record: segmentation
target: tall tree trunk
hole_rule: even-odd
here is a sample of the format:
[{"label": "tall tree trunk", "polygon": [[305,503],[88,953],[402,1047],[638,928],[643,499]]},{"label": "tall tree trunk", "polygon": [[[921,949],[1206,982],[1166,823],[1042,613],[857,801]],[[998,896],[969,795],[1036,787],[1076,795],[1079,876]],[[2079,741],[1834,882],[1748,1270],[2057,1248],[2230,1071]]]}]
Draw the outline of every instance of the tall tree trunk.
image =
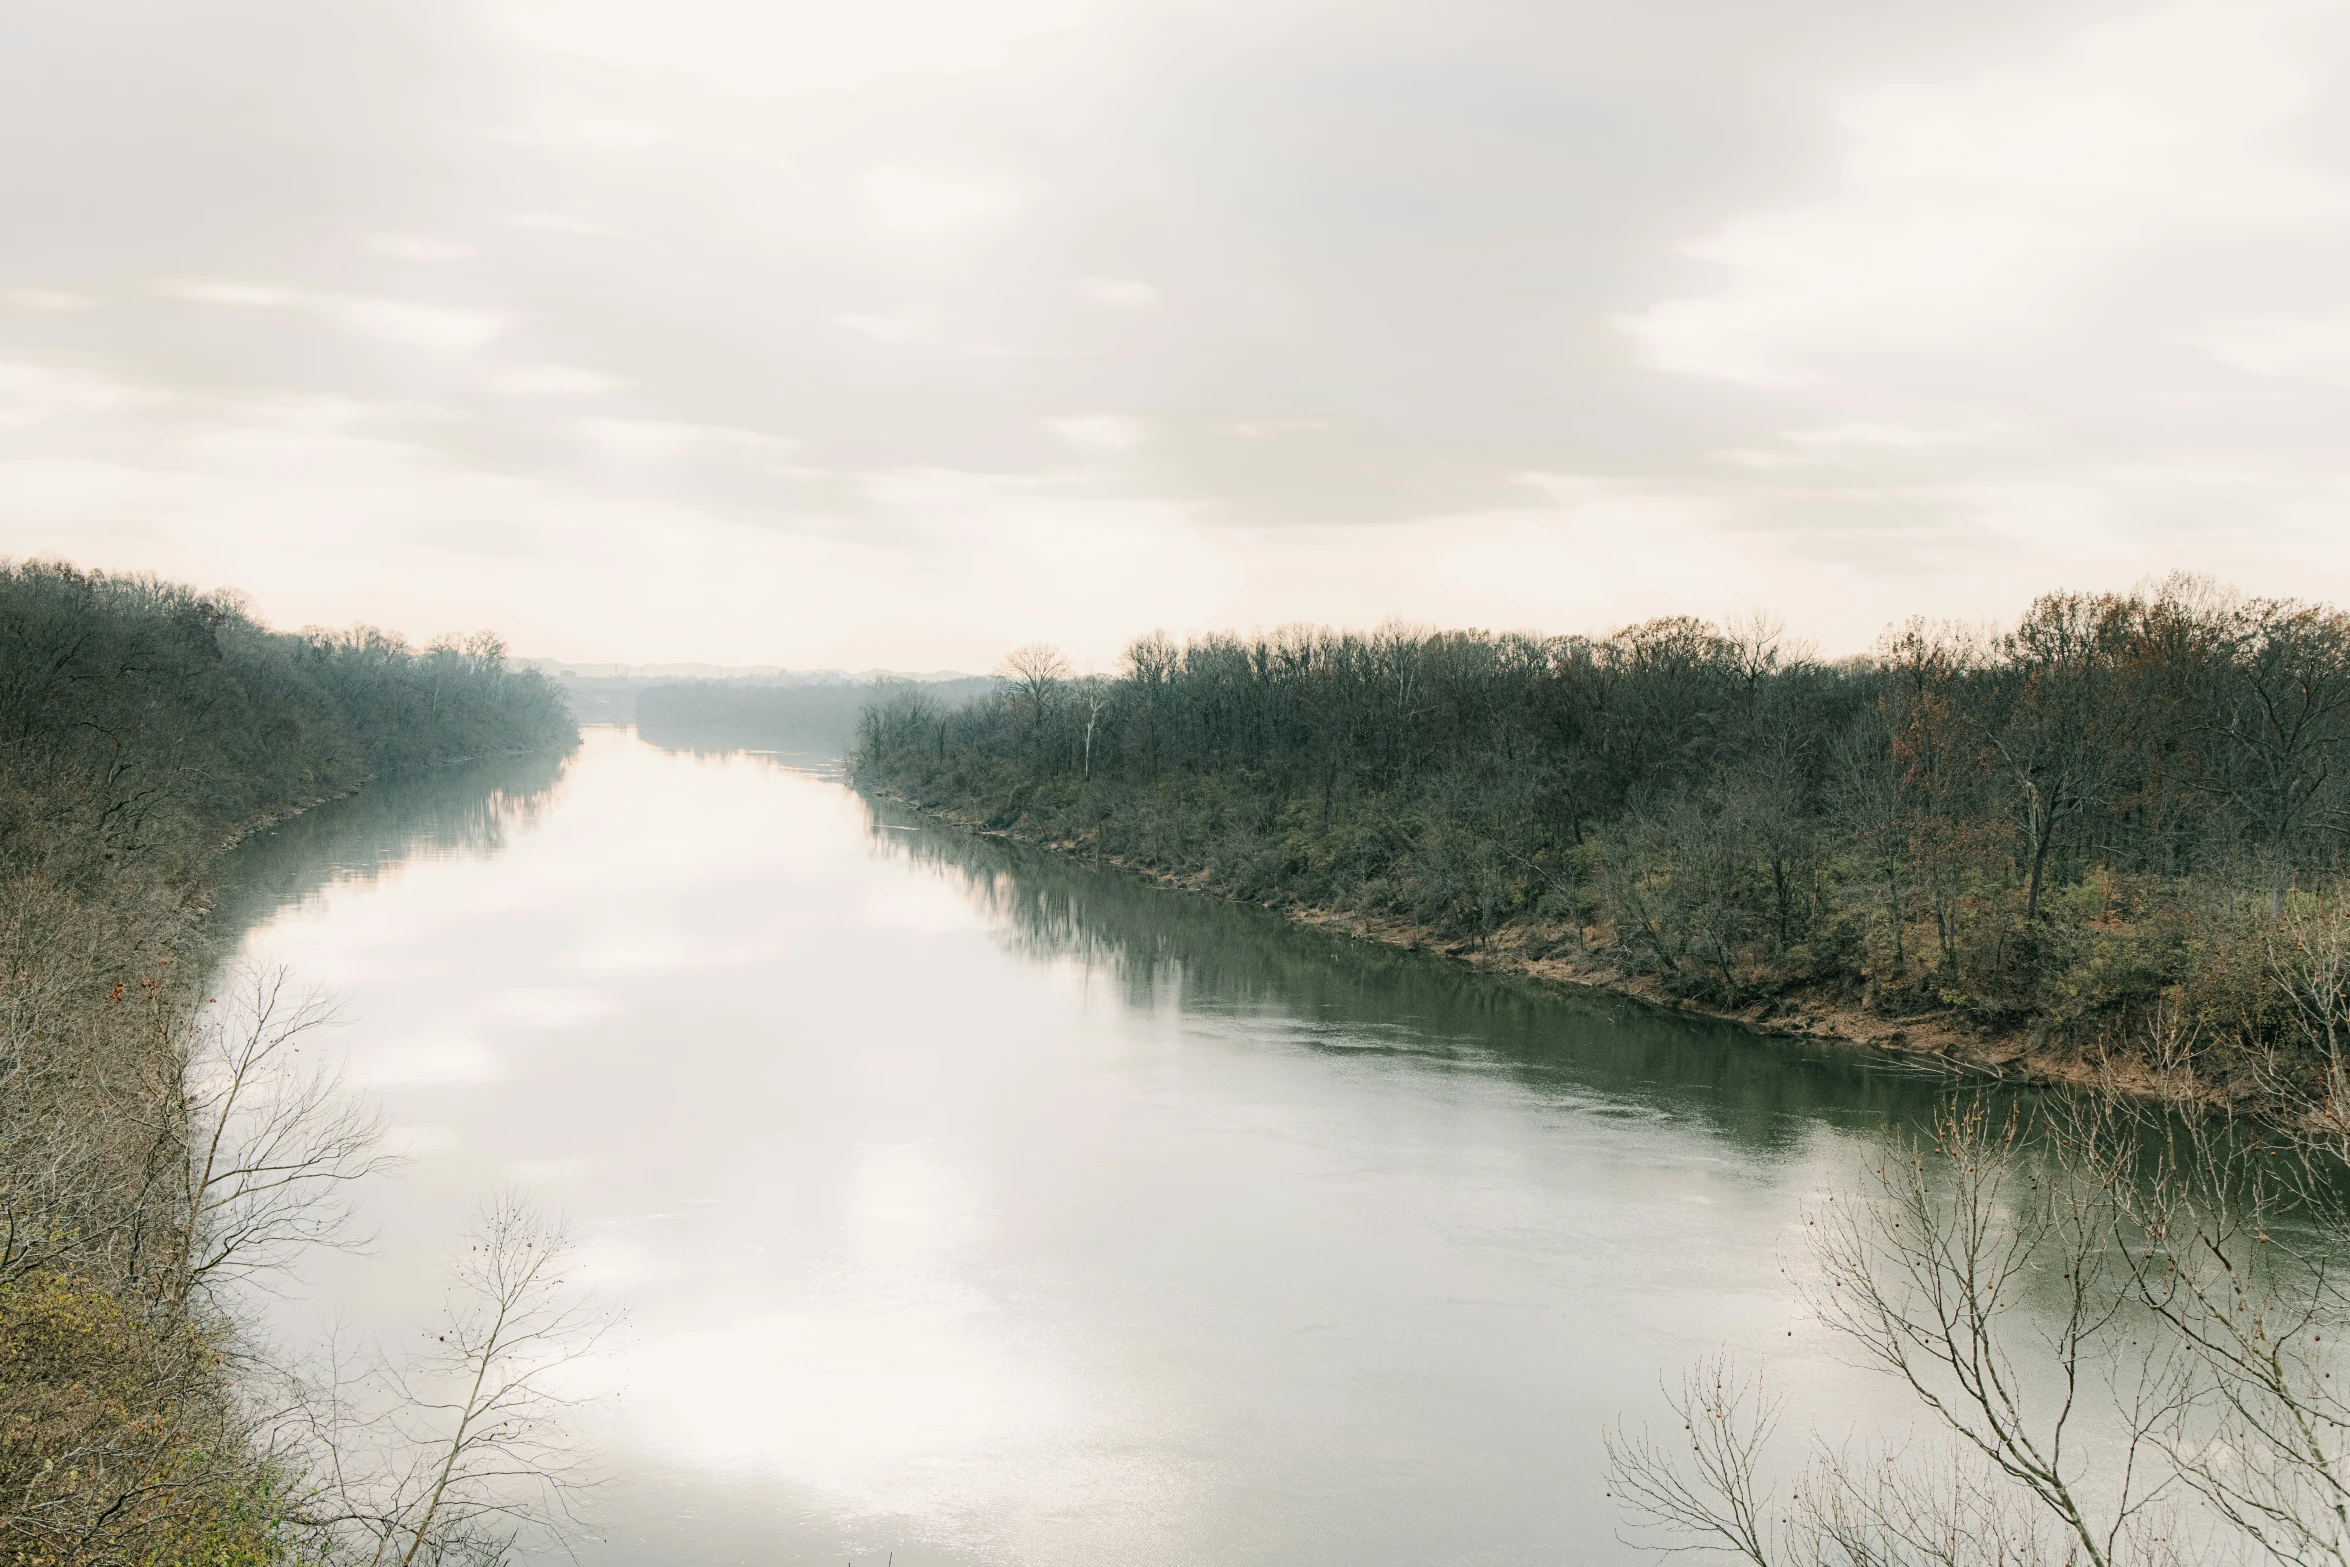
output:
[{"label": "tall tree trunk", "polygon": [[1905,938],[1898,873],[1898,853],[1889,841],[1885,857],[1887,879],[1889,914],[1893,938],[1893,975],[1897,980],[1906,976]]},{"label": "tall tree trunk", "polygon": [[2054,838],[2054,822],[2051,818],[2040,829],[2031,859],[2026,911],[2027,923],[2035,922],[2040,918],[2046,861]]}]

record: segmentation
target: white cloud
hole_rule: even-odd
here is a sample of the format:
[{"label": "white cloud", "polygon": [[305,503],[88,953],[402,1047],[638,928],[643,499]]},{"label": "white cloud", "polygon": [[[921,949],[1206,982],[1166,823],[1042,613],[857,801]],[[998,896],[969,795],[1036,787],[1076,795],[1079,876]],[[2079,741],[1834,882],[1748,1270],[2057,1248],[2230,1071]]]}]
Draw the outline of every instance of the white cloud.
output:
[{"label": "white cloud", "polygon": [[2314,103],[2321,79],[2297,50],[2291,25],[2306,7],[2249,0],[2192,0],[2080,32],[2059,55],[1953,84],[1880,89],[1849,100],[1838,115],[1848,140],[1838,195],[1819,204],[1738,218],[1688,250],[1726,270],[1727,286],[1717,294],[1666,301],[1625,322],[1652,363],[1666,369],[1763,385],[1799,383],[1829,374],[1840,357],[1889,349],[1947,350],[2043,326],[2096,272],[2143,245],[2192,225],[2285,223],[2339,217],[2350,209],[2339,182],[2301,167],[2273,144],[2279,130]]},{"label": "white cloud", "polygon": [[299,301],[320,317],[351,332],[393,343],[459,353],[477,348],[506,329],[512,319],[502,313],[391,299],[313,294]]},{"label": "white cloud", "polygon": [[1142,308],[1154,305],[1159,301],[1160,291],[1148,282],[1088,276],[1083,283],[1086,293],[1097,302],[1124,308]]},{"label": "white cloud", "polygon": [[440,1122],[394,1125],[387,1130],[381,1142],[386,1152],[402,1158],[419,1159],[446,1157],[457,1152],[462,1145],[462,1136],[455,1127]]},{"label": "white cloud", "polygon": [[[1680,8],[1379,8],[1103,0],[1101,23],[1052,37],[1028,0],[887,0],[847,9],[725,0],[494,0],[335,28],[358,46],[342,66],[247,15],[184,31],[174,68],[317,87],[269,104],[287,134],[258,145],[229,122],[178,124],[167,73],[100,105],[38,69],[0,116],[109,201],[49,207],[48,165],[15,170],[15,205],[55,216],[1,270],[0,547],[245,587],[276,621],[499,626],[519,646],[590,658],[987,667],[1004,647],[1043,637],[1103,661],[1135,630],[1385,618],[1577,628],[1636,613],[1740,609],[1763,597],[1830,646],[1864,646],[1887,615],[1994,612],[2030,583],[2118,580],[2188,562],[2186,500],[2235,534],[2221,569],[2252,591],[2350,592],[2350,550],[2309,519],[2338,518],[2344,242],[2302,218],[2340,211],[2334,187],[2291,161],[2350,166],[2312,106],[2347,80],[2342,0],[2321,32],[2267,1],[2009,0],[1955,9],[1827,0],[1794,21],[1721,0]],[[1643,373],[1586,343],[1607,312],[1661,302],[1635,322],[1652,363],[1812,386],[1759,392]],[[224,174],[200,213],[127,149],[182,133]],[[396,102],[376,92],[371,38],[431,37]],[[36,49],[103,50],[105,23],[67,7]],[[1535,81],[1556,115],[1454,113]],[[1572,504],[1507,483],[1522,468],[1584,474]],[[1661,213],[1715,256],[1714,275],[1655,245]],[[301,180],[363,163],[370,176],[316,205]],[[528,12],[527,45],[478,24]],[[1396,100],[1392,61],[1429,73]],[[179,274],[174,307],[139,281]]]},{"label": "white cloud", "polygon": [[563,1187],[576,1185],[589,1171],[589,1161],[576,1157],[508,1161],[502,1169],[508,1179],[523,1185],[535,1187]]},{"label": "white cloud", "polygon": [[1011,216],[1026,203],[1021,189],[1006,181],[989,175],[947,174],[894,166],[869,172],[862,184],[867,205],[887,230],[914,238],[934,237],[956,228]]},{"label": "white cloud", "polygon": [[1333,427],[1331,421],[1322,419],[1292,418],[1233,422],[1225,427],[1229,433],[1254,442],[1275,439],[1288,435],[1325,432]]},{"label": "white cloud", "polygon": [[465,353],[481,346],[511,325],[512,317],[500,312],[396,299],[301,290],[270,285],[217,280],[177,279],[158,285],[164,295],[189,302],[248,309],[285,309],[303,312],[342,330],[383,341],[452,353]]},{"label": "white cloud", "polygon": [[356,1079],[368,1087],[395,1088],[453,1086],[489,1081],[503,1075],[503,1065],[485,1046],[466,1038],[431,1038],[365,1044],[353,1051]]},{"label": "white cloud", "polygon": [[535,211],[514,214],[508,220],[513,226],[528,230],[594,237],[609,237],[618,232],[609,226],[567,214]]},{"label": "white cloud", "polygon": [[0,287],[0,304],[12,309],[38,313],[63,313],[93,309],[98,301],[86,294],[54,289],[27,287]]},{"label": "white cloud", "polygon": [[580,147],[610,151],[643,151],[682,144],[689,139],[683,132],[665,123],[634,117],[604,114],[591,114],[574,117],[546,134],[547,139]]},{"label": "white cloud", "polygon": [[495,373],[488,380],[495,390],[510,396],[534,398],[568,398],[594,395],[626,387],[632,384],[628,379],[577,367],[554,364],[515,367]]},{"label": "white cloud", "polygon": [[34,363],[0,362],[0,426],[32,426],[67,418],[103,414],[172,401],[169,395],[156,389],[130,384],[72,369]]},{"label": "white cloud", "polygon": [[187,301],[245,308],[274,308],[292,303],[295,296],[288,290],[262,285],[189,279],[167,281],[159,289],[167,296]]},{"label": "white cloud", "polygon": [[835,325],[888,344],[899,345],[932,340],[938,321],[937,312],[921,306],[908,305],[886,315],[863,313],[845,313],[832,318]]},{"label": "white cloud", "polygon": [[729,450],[787,457],[798,451],[800,444],[788,438],[741,428],[672,421],[594,418],[579,420],[580,431],[592,441],[619,455],[641,458],[676,458],[700,451]]},{"label": "white cloud", "polygon": [[366,247],[376,254],[397,260],[426,263],[442,263],[464,259],[474,254],[473,246],[428,235],[399,233],[378,233],[367,236]]},{"label": "white cloud", "polygon": [[[93,542],[147,549],[159,544],[155,510],[170,501],[169,488],[150,470],[122,462],[63,456],[0,459],[0,503],[13,516],[36,520],[36,525],[11,527],[8,538],[10,552],[23,556],[48,554],[89,561]],[[101,562],[137,570],[134,555]]]},{"label": "white cloud", "polygon": [[1861,420],[1777,432],[1772,439],[1779,444],[1728,449],[1714,454],[1720,460],[1755,469],[1822,467],[1873,462],[1889,458],[1964,450],[1977,457],[1982,449],[2013,438],[2018,433],[2011,422],[1997,418],[1971,417],[1939,420],[1917,419],[1900,422]]},{"label": "white cloud", "polygon": [[499,1020],[532,1028],[562,1029],[582,1026],[608,1016],[615,1010],[613,1003],[597,991],[574,988],[515,988],[493,993],[484,1004],[489,1014]]},{"label": "white cloud", "polygon": [[1114,452],[1130,450],[1143,445],[1148,440],[1148,430],[1140,421],[1123,415],[1098,414],[1057,418],[1048,421],[1049,426],[1067,443],[1083,451],[1096,452]]},{"label": "white cloud", "polygon": [[2350,383],[2350,314],[2321,317],[2251,317],[2228,320],[2187,338],[2232,365],[2261,375],[2304,378],[2334,383]]},{"label": "white cloud", "polygon": [[1079,24],[1092,10],[1086,0],[869,0],[853,6],[744,5],[727,0],[674,0],[652,7],[630,0],[502,0],[494,9],[527,44],[633,71],[655,73],[752,99],[847,91],[897,77],[971,72],[1003,64],[1021,43]]},{"label": "white cloud", "polygon": [[1782,432],[1779,439],[1811,449],[1879,448],[1908,449],[1944,447],[1976,444],[2008,433],[2010,427],[2002,420],[1973,419],[1955,422],[1921,422],[1899,423],[1860,421]]}]

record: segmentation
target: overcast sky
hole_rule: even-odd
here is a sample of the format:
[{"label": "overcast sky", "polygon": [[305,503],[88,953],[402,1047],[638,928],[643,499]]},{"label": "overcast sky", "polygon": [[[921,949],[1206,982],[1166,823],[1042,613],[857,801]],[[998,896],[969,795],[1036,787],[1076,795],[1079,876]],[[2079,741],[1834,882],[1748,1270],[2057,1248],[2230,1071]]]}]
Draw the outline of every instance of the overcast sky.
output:
[{"label": "overcast sky", "polygon": [[502,629],[520,652],[587,659],[986,668],[1009,645],[1047,638],[1104,667],[1133,632],[1389,619],[1559,631],[1768,608],[1831,653],[1863,649],[1896,617],[2008,617],[2037,592],[2199,568],[2250,591],[2350,601],[2350,7],[2320,3],[1755,0],[1232,0],[343,0],[25,0],[0,14],[0,550],[241,587],[270,622]]}]

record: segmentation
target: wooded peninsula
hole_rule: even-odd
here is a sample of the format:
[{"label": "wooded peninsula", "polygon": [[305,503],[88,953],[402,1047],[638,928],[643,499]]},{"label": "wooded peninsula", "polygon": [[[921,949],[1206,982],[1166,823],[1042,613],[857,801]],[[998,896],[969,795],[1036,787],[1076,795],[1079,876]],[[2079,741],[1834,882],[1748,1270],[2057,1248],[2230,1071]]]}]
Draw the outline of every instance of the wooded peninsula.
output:
[{"label": "wooded peninsula", "polygon": [[859,783],[975,824],[1360,932],[1798,1031],[1826,1030],[2021,1076],[2122,1078],[2168,1095],[2350,1121],[2338,1048],[2349,1037],[2350,943],[2342,877],[2350,807],[2350,618],[2328,607],[2247,598],[2184,576],[2129,595],[2049,594],[2008,629],[1901,624],[1868,655],[1827,662],[1788,642],[1773,623],[1659,619],[1594,638],[1389,629],[1136,639],[1112,677],[1080,677],[1044,645],[1008,657],[993,699],[953,709],[913,686],[891,691],[864,712],[853,767]]}]

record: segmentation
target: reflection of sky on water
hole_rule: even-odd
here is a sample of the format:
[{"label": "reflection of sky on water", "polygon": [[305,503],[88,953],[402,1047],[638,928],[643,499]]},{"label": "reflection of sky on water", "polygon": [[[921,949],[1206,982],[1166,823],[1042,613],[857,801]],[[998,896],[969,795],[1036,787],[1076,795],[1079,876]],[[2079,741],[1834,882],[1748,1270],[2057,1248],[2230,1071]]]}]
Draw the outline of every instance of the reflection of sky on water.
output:
[{"label": "reflection of sky on water", "polygon": [[1893,1408],[1879,1388],[1828,1358],[1781,1274],[1802,1198],[1849,1161],[1853,1135],[1918,1108],[1918,1086],[1756,1040],[1462,974],[942,831],[895,832],[836,782],[761,759],[672,755],[596,730],[551,800],[486,854],[445,854],[329,884],[255,929],[247,943],[337,992],[355,1072],[386,1102],[410,1167],[368,1191],[374,1255],[321,1261],[291,1331],[331,1306],[389,1339],[411,1330],[440,1298],[435,1268],[482,1191],[519,1181],[573,1217],[582,1276],[627,1306],[630,1326],[599,1363],[597,1432],[618,1473],[589,1562],[784,1561],[895,1551],[900,1562],[1498,1562],[1627,1559],[1599,1485],[1599,1430],[1654,1408],[1656,1374],[1727,1338],[1780,1360],[1800,1405]]}]

